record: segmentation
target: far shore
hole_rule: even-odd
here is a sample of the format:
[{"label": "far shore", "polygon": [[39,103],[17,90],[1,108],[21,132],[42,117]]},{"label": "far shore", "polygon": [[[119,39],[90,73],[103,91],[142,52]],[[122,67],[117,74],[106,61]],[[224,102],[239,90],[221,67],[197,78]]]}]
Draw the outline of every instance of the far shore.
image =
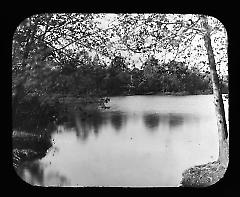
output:
[{"label": "far shore", "polygon": [[[155,92],[139,93],[126,93],[118,95],[108,95],[108,97],[121,96],[129,96],[146,95],[153,95],[166,96],[170,95],[173,96],[183,96],[200,95],[210,95],[214,94],[210,91],[199,91],[192,93],[185,91],[181,91],[183,92]],[[228,95],[228,93],[221,93],[224,95]]]},{"label": "far shore", "polygon": [[[200,95],[209,95],[213,94],[212,92],[208,91],[200,91],[192,93],[185,91],[181,91],[183,92],[154,92],[138,93],[125,93],[117,95],[107,95],[107,97],[122,96],[138,96],[143,95],[141,96],[148,95],[153,95],[166,96],[170,95],[171,96],[183,96]],[[228,93],[221,93],[224,95],[228,95]]]}]

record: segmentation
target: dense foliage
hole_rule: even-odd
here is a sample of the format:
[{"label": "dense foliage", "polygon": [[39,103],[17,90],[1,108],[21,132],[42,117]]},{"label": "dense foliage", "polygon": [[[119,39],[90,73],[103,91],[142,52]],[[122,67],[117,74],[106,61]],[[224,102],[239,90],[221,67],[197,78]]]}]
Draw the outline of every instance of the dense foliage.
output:
[{"label": "dense foliage", "polygon": [[[87,132],[80,132],[79,124],[83,125],[84,130],[89,128],[85,121],[87,116],[94,124],[94,132],[98,133],[97,126],[102,121],[90,117],[89,113],[95,114],[99,108],[106,108],[105,104],[110,100],[107,96],[145,94],[172,94],[176,95],[199,94],[206,94],[213,93],[217,118],[219,141],[219,163],[224,165],[226,170],[228,162],[228,137],[222,97],[222,93],[228,93],[228,74],[223,74],[227,69],[227,33],[221,22],[214,18],[200,15],[136,14],[110,14],[110,17],[105,14],[50,13],[31,16],[23,21],[17,28],[13,36],[12,51],[12,98],[13,130],[20,134],[21,138],[13,134],[14,141],[13,146],[14,161],[19,162],[20,158],[42,156],[51,145],[50,134],[58,123],[75,121],[79,135],[83,134],[83,138],[87,137]],[[144,116],[144,122],[152,129],[158,122],[156,117]],[[121,125],[121,118],[115,116],[111,119],[117,130]],[[39,134],[31,139],[24,132],[33,132]],[[136,66],[133,60],[137,55],[141,63]],[[40,148],[39,153],[35,152],[36,147]],[[29,148],[26,153],[25,147]],[[76,115],[80,115],[78,120]]]},{"label": "dense foliage", "polygon": [[[12,59],[12,96],[13,118],[14,123],[29,119],[38,120],[40,115],[45,114],[47,122],[57,119],[61,119],[61,115],[66,111],[76,109],[84,112],[90,105],[93,108],[105,107],[105,103],[110,100],[106,96],[120,95],[172,93],[182,92],[188,94],[211,93],[212,91],[209,73],[203,72],[196,67],[190,67],[186,61],[179,61],[173,60],[165,64],[153,55],[149,55],[145,62],[142,63],[141,68],[135,66],[119,53],[109,52],[109,48],[106,42],[110,42],[111,38],[117,35],[121,37],[123,33],[121,29],[130,33],[131,28],[139,27],[138,21],[146,22],[145,26],[141,26],[145,28],[148,23],[153,23],[150,30],[142,29],[140,33],[128,38],[123,37],[122,42],[127,46],[129,51],[133,51],[133,46],[136,47],[136,52],[142,52],[143,44],[140,40],[135,40],[143,35],[148,36],[147,32],[156,37],[159,44],[170,44],[171,48],[173,43],[165,39],[160,43],[159,36],[163,38],[166,33],[170,35],[174,34],[165,28],[161,29],[161,35],[156,35],[156,29],[159,25],[151,15],[148,17],[152,20],[145,19],[142,15],[137,15],[133,18],[127,15],[119,15],[118,21],[123,22],[119,24],[119,29],[100,29],[96,20],[101,14],[44,14],[32,16],[24,20],[17,28],[13,36]],[[222,90],[227,91],[227,79],[221,78]],[[102,55],[107,55],[110,59],[110,63],[107,63],[101,59]],[[164,14],[161,19],[167,23],[167,19]],[[131,44],[124,39],[130,39]],[[142,43],[141,47],[134,45]],[[126,23],[128,21],[136,24]],[[182,27],[186,28],[182,22]],[[37,125],[42,125],[38,121]]]}]

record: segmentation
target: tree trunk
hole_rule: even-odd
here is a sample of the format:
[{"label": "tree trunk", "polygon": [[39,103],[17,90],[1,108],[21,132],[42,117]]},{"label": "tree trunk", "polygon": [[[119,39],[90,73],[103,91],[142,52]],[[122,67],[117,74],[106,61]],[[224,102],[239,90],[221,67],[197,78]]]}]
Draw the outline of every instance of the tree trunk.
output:
[{"label": "tree trunk", "polygon": [[210,73],[212,82],[214,98],[214,103],[216,112],[217,120],[218,131],[219,141],[219,156],[218,161],[227,168],[228,162],[228,143],[227,138],[228,140],[228,134],[225,116],[224,106],[221,92],[219,84],[219,80],[218,75],[216,69],[216,65],[212,47],[211,43],[210,32],[211,31],[208,25],[207,18],[205,15],[203,18],[203,25],[206,31],[204,35],[204,39],[205,45],[207,52],[210,69]]}]

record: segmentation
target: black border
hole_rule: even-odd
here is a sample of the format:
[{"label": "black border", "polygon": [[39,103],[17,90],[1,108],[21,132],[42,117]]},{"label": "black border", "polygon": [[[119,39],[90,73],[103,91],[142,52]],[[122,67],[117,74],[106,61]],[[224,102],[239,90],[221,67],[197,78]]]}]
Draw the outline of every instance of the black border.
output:
[{"label": "black border", "polygon": [[[81,192],[96,191],[100,194],[106,192],[102,194],[107,194],[110,192],[116,193],[127,192],[131,195],[137,191],[140,194],[146,194],[143,192],[156,192],[159,194],[187,194],[194,195],[198,194],[225,195],[230,195],[237,188],[238,180],[236,176],[238,170],[237,165],[236,150],[237,152],[237,140],[236,133],[238,133],[237,125],[235,124],[237,116],[234,115],[235,107],[238,99],[237,92],[238,85],[237,84],[238,70],[239,66],[234,58],[234,57],[238,57],[233,53],[238,51],[236,35],[234,37],[234,33],[238,33],[237,28],[238,21],[236,19],[238,14],[226,12],[227,7],[223,10],[218,8],[197,10],[198,9],[185,9],[181,10],[177,9],[164,9],[156,7],[153,9],[148,9],[145,3],[145,8],[141,9],[134,9],[128,8],[121,10],[116,5],[114,9],[104,10],[106,11],[95,9],[96,10],[88,9],[87,11],[83,9],[63,10],[58,11],[53,9],[50,12],[48,9],[39,11],[32,10],[28,10],[28,6],[16,12],[14,10],[12,14],[7,16],[7,21],[4,21],[4,33],[7,32],[4,36],[4,57],[8,57],[6,72],[4,70],[3,75],[9,79],[10,89],[11,87],[11,63],[11,48],[12,36],[16,28],[21,21],[29,16],[37,13],[52,12],[113,12],[117,13],[122,12],[148,12],[194,14],[204,14],[215,17],[222,22],[226,29],[228,34],[229,47],[229,83],[230,97],[229,101],[230,125],[230,163],[224,178],[214,185],[206,188],[105,188],[99,187],[93,188],[89,187],[81,188],[62,188],[40,187],[34,187],[30,186],[16,177],[17,176],[12,167],[12,163],[11,130],[11,110],[9,115],[9,121],[7,129],[3,129],[4,135],[8,132],[8,135],[3,137],[9,140],[4,140],[8,149],[7,158],[1,161],[9,161],[4,171],[7,171],[7,189],[9,193],[17,192],[17,195],[24,194],[31,192],[42,194],[46,192],[55,193],[56,191],[60,193],[64,192],[69,193],[69,191],[74,192]],[[7,103],[9,101],[9,108],[11,108],[11,91],[8,87],[9,95]],[[6,85],[6,79],[1,83]],[[5,90],[3,94],[7,94]],[[110,4],[113,5],[114,1]],[[6,73],[9,71],[8,76]],[[197,3],[202,3],[198,1]],[[100,6],[101,8],[105,6]],[[5,151],[4,147],[3,151]]]}]

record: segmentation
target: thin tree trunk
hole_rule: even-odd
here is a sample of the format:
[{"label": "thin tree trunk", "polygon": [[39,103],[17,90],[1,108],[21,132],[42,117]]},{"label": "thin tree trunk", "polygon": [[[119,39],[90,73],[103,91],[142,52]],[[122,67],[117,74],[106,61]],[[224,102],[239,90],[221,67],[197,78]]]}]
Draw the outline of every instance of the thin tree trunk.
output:
[{"label": "thin tree trunk", "polygon": [[219,156],[218,160],[222,165],[227,166],[228,164],[228,141],[227,143],[228,134],[225,116],[224,106],[221,92],[219,84],[219,80],[218,75],[216,69],[216,65],[212,47],[211,42],[210,34],[210,30],[208,25],[207,18],[205,15],[203,18],[203,25],[206,31],[204,37],[205,46],[207,51],[208,58],[210,69],[210,73],[212,82],[214,98],[214,103],[216,112],[217,120],[218,131],[219,141]]}]

